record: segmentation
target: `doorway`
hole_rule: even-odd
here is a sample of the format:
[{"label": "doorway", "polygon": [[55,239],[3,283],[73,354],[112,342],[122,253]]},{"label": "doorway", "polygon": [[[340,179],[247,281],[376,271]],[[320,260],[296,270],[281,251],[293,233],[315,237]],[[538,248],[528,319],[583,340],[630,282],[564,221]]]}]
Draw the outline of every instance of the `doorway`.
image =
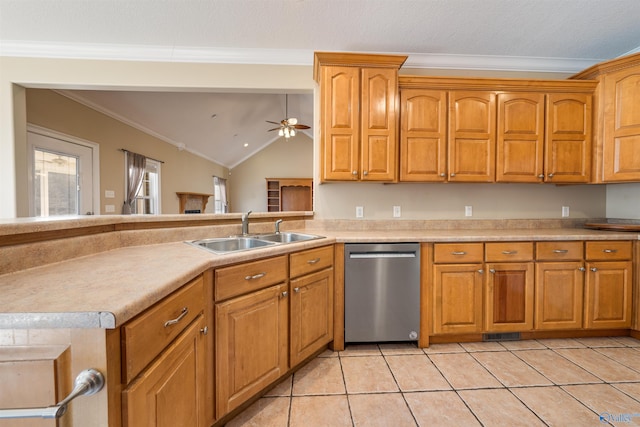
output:
[{"label": "doorway", "polygon": [[42,217],[85,214],[90,216],[99,211],[99,156],[98,144],[30,125],[28,127],[27,138],[29,157],[28,169],[29,181],[29,216]]}]

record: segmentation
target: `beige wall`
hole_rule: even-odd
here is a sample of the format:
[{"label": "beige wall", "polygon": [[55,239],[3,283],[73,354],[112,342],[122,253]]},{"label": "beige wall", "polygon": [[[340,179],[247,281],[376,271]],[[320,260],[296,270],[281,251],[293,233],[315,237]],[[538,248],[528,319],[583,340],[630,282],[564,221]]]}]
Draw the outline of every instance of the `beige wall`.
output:
[{"label": "beige wall", "polygon": [[[27,122],[99,144],[100,158],[100,213],[105,214],[105,205],[115,205],[116,213],[120,213],[124,199],[124,154],[121,149],[129,150],[164,162],[161,167],[161,213],[170,214],[178,214],[179,204],[176,192],[213,193],[212,175],[226,177],[228,172],[226,168],[185,151],[179,152],[176,147],[70,99],[51,90],[41,89],[27,89],[26,94]],[[19,208],[28,207],[27,193],[19,193],[17,199]],[[115,198],[104,199],[105,190],[115,191]],[[210,198],[206,211],[212,211],[213,202]],[[17,170],[26,173],[26,166]]]},{"label": "beige wall", "polygon": [[265,178],[313,178],[313,140],[300,131],[296,136],[287,141],[284,137],[278,138],[272,143],[258,153],[233,168],[230,172],[229,184],[231,196],[230,200],[232,212],[245,212],[251,210],[255,212],[262,212],[267,211],[266,190],[266,183]]}]

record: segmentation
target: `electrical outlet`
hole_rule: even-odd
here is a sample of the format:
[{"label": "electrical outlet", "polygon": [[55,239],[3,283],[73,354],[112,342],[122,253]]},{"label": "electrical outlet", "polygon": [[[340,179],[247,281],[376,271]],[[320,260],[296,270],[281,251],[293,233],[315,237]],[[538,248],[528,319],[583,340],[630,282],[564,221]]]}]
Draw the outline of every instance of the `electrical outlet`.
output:
[{"label": "electrical outlet", "polygon": [[115,198],[115,192],[112,190],[105,190],[105,198]]},{"label": "electrical outlet", "polygon": [[394,218],[398,218],[401,217],[401,207],[399,206],[393,206],[393,216]]},{"label": "electrical outlet", "polygon": [[114,213],[115,211],[115,205],[105,205],[105,213]]},{"label": "electrical outlet", "polygon": [[364,208],[361,206],[356,206],[356,218],[363,218],[364,216]]},{"label": "electrical outlet", "polygon": [[570,213],[570,208],[567,206],[563,206],[562,209],[562,217],[569,217]]},{"label": "electrical outlet", "polygon": [[473,211],[472,206],[465,206],[465,216],[467,217],[471,217],[473,215]]}]

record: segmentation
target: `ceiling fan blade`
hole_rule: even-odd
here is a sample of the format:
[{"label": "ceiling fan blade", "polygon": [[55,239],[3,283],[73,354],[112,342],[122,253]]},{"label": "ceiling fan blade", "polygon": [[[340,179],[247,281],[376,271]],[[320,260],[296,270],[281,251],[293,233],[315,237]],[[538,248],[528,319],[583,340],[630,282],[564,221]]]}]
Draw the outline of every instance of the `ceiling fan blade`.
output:
[{"label": "ceiling fan blade", "polygon": [[292,126],[296,129],[310,129],[310,126],[299,124],[294,125],[296,126]]},{"label": "ceiling fan blade", "polygon": [[278,125],[281,125],[281,122],[269,121],[268,120],[265,122]]},{"label": "ceiling fan blade", "polygon": [[268,132],[278,130],[282,128],[280,127],[276,127],[278,128],[269,129]]}]

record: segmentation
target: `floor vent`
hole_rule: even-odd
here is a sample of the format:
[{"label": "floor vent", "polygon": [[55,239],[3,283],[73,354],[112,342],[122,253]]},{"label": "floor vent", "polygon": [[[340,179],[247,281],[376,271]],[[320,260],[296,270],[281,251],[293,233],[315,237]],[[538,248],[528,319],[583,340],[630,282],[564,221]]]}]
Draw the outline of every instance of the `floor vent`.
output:
[{"label": "floor vent", "polygon": [[491,333],[483,334],[483,341],[487,342],[494,341],[513,341],[522,339],[519,332],[513,332],[511,333]]}]

